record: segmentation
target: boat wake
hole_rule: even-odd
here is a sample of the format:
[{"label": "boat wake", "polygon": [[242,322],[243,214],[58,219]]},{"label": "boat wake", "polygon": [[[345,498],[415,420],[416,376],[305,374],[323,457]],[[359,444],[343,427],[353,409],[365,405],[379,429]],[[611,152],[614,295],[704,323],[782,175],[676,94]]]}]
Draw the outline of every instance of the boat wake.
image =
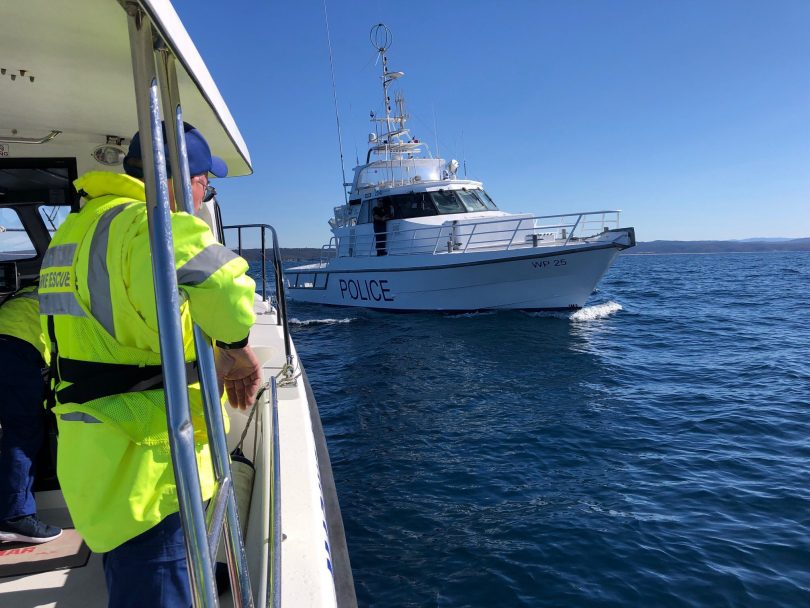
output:
[{"label": "boat wake", "polygon": [[307,327],[326,325],[334,325],[351,323],[357,319],[352,318],[336,319],[331,318],[321,319],[316,319],[300,320],[296,318],[289,319],[289,324],[294,326]]},{"label": "boat wake", "polygon": [[544,318],[556,318],[569,320],[579,322],[586,322],[606,318],[624,309],[618,302],[610,301],[608,302],[584,307],[572,313],[564,312],[526,312],[528,316]]},{"label": "boat wake", "polygon": [[589,321],[606,318],[624,309],[618,302],[608,301],[610,302],[591,306],[587,306],[571,314],[569,318],[573,321]]},{"label": "boat wake", "polygon": [[490,316],[498,313],[498,311],[491,310],[493,311],[482,311],[462,313],[446,314],[447,318],[456,319],[467,318],[471,318],[485,316]]}]

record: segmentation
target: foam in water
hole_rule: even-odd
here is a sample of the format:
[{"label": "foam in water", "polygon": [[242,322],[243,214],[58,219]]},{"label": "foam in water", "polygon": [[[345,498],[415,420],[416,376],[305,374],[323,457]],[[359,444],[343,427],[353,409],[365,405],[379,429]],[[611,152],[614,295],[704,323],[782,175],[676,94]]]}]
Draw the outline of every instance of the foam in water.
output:
[{"label": "foam in water", "polygon": [[455,319],[460,318],[472,318],[482,316],[488,316],[493,315],[497,313],[497,311],[492,310],[490,311],[481,311],[465,313],[448,314],[447,317]]},{"label": "foam in water", "polygon": [[523,313],[529,316],[543,318],[556,318],[580,322],[589,321],[605,318],[624,309],[621,305],[610,300],[609,302],[591,306],[587,306],[572,313],[566,312],[543,311]]},{"label": "foam in water", "polygon": [[570,319],[573,321],[589,321],[607,317],[623,309],[621,305],[616,302],[610,301],[606,303],[590,306],[586,306],[570,315]]},{"label": "foam in water", "polygon": [[296,318],[289,319],[289,325],[305,326],[303,327],[310,326],[324,325],[345,324],[356,320],[351,318],[337,319],[330,318],[322,319],[318,319],[300,320]]}]

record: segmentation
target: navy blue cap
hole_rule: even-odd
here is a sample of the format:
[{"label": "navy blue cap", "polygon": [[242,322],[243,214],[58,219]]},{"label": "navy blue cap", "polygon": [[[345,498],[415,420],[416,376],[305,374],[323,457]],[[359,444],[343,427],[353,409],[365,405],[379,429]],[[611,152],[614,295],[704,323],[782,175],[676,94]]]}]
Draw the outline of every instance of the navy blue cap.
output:
[{"label": "navy blue cap", "polygon": [[[184,123],[185,137],[190,175],[193,176],[211,173],[217,177],[227,177],[228,170],[227,166],[221,158],[212,155],[208,144],[200,132],[188,123]],[[143,180],[143,165],[142,161],[140,135],[136,132],[131,141],[128,152],[123,161],[123,166],[126,174]],[[162,126],[164,141],[164,149],[166,156],[168,177],[172,176],[166,137],[165,122]]]}]

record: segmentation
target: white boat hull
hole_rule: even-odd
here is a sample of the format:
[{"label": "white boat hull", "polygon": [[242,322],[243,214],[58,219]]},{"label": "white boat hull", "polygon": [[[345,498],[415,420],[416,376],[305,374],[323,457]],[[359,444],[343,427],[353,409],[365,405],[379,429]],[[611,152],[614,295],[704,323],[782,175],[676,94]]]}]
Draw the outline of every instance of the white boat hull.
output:
[{"label": "white boat hull", "polygon": [[329,305],[350,306],[395,311],[469,311],[498,309],[509,310],[552,310],[581,308],[620,250],[628,246],[617,239],[592,242],[574,246],[455,254],[384,256],[376,258],[337,258],[328,264],[297,267],[284,272],[288,283],[288,297],[298,301]]}]

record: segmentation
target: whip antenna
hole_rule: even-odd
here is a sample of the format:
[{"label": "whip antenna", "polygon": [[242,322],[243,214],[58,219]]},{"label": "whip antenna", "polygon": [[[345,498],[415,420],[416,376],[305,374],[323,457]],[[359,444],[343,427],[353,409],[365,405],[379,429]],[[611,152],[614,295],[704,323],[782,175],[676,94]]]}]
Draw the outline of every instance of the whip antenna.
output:
[{"label": "whip antenna", "polygon": [[326,0],[323,0],[324,13],[329,54],[330,67],[333,91],[333,97],[335,109],[337,130],[338,134],[342,180],[344,195],[344,202],[348,205],[348,199],[347,184],[345,176],[345,170],[344,157],[342,143],[342,133],[340,123],[338,101],[337,97],[332,48],[327,9]]}]

